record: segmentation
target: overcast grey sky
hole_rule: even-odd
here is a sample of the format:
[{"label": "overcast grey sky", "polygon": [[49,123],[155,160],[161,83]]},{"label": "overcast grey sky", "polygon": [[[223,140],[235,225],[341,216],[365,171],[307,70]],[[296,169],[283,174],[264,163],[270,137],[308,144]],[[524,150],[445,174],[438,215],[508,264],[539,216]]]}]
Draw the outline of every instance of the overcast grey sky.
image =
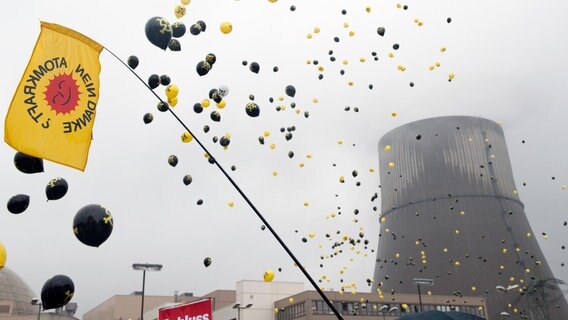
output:
[{"label": "overcast grey sky", "polygon": [[[503,123],[517,186],[533,230],[557,278],[568,280],[565,251],[568,192],[561,187],[568,184],[568,114],[565,76],[568,72],[565,13],[568,6],[564,1],[407,1],[408,10],[397,9],[395,1],[277,1],[193,0],[182,20],[187,26],[204,19],[208,27],[205,33],[181,37],[182,52],[164,52],[147,42],[143,29],[148,18],[161,15],[173,22],[175,1],[29,1],[7,2],[2,9],[0,105],[5,114],[38,36],[40,20],[61,24],[90,36],[124,59],[134,53],[140,58],[139,74],[145,79],[152,73],[169,75],[180,88],[177,112],[226,168],[236,164],[237,170],[231,174],[317,280],[325,274],[324,287],[339,289],[341,278],[366,292],[366,279],[372,276],[379,229],[378,215],[369,199],[379,190],[377,142],[389,130],[417,119],[448,115],[470,115],[488,118]],[[217,169],[208,163],[196,143],[182,144],[179,137],[184,131],[169,114],[156,111],[156,99],[111,55],[103,51],[100,96],[90,157],[85,173],[47,162],[45,173],[30,176],[18,172],[12,164],[14,151],[4,143],[0,148],[0,199],[5,202],[16,193],[30,194],[31,205],[22,215],[12,215],[4,208],[0,215],[0,240],[8,248],[8,266],[19,273],[38,295],[45,280],[56,274],[65,274],[74,279],[80,315],[113,295],[140,290],[141,274],[131,270],[132,262],[163,263],[164,271],[147,276],[148,294],[173,294],[174,290],[203,294],[216,289],[232,289],[240,279],[261,279],[265,268],[278,269],[275,281],[303,281],[303,276],[268,233],[260,230],[260,222]],[[115,228],[110,238],[99,248],[86,247],[74,237],[71,226],[76,210],[93,202],[107,207],[114,216]],[[191,106],[206,97],[209,90],[225,84],[231,89],[219,124],[208,119],[213,106],[197,116]],[[371,245],[359,253],[349,250],[322,263],[319,256],[329,254],[338,232],[355,237],[362,229]],[[45,202],[44,187],[51,178],[66,177],[71,189],[62,200]],[[295,99],[287,97],[280,104],[295,102],[302,111],[299,116],[289,107],[281,113],[267,99],[285,96],[283,88],[290,83],[298,89]],[[206,77],[198,77],[194,66],[210,52],[217,54],[217,63]],[[251,93],[262,110],[259,118],[249,118],[243,110]],[[232,143],[226,151],[210,139],[230,132]],[[240,64],[244,60],[261,64],[260,74],[254,74]],[[227,20],[233,23],[233,33],[224,36],[219,30],[220,23]],[[287,142],[279,128],[296,125],[293,139]],[[319,60],[325,79],[319,80],[317,66],[305,64],[307,60]],[[180,161],[175,169],[166,164],[169,154],[176,154]],[[143,125],[142,115],[151,111],[156,118],[151,125]],[[263,147],[257,138],[267,130],[272,133]],[[188,187],[182,184],[183,175],[192,174],[194,182]],[[204,268],[201,261],[208,256],[213,259],[212,267]],[[384,25],[386,37],[377,36],[376,28]],[[440,67],[430,72],[428,66],[440,61]],[[201,127],[211,125],[211,131],[205,135]],[[453,82],[447,82],[449,72],[456,74]],[[322,30],[308,39],[315,26]],[[378,52],[379,61],[373,61],[372,51]],[[356,180],[351,175],[353,169],[360,173]],[[339,184],[339,176],[346,176],[346,183]],[[329,61],[329,49],[337,61]],[[332,211],[343,213],[330,218]],[[296,154],[289,160],[288,150]],[[331,232],[333,241],[324,238]]]}]

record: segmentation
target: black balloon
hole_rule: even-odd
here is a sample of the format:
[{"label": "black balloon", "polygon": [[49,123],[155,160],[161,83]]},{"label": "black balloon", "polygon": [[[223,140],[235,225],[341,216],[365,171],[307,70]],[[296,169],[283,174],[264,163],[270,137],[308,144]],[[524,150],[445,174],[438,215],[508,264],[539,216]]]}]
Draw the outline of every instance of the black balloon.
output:
[{"label": "black balloon", "polygon": [[211,111],[210,117],[213,121],[218,122],[221,120],[221,116],[219,112],[215,111],[213,111],[212,113]]},{"label": "black balloon", "polygon": [[211,69],[211,65],[207,62],[205,61],[201,61],[197,64],[196,69],[197,73],[201,76],[203,76],[207,74]]},{"label": "black balloon", "polygon": [[175,38],[179,38],[183,36],[186,32],[186,27],[184,23],[179,21],[178,21],[172,24],[172,36]]},{"label": "black balloon", "polygon": [[286,94],[291,97],[294,97],[296,93],[296,90],[294,86],[290,85],[288,85],[287,87],[286,85],[285,92]]},{"label": "black balloon", "polygon": [[205,32],[206,30],[206,23],[204,21],[200,20],[196,22],[197,26],[198,24],[199,26],[200,27],[202,32]]},{"label": "black balloon", "polygon": [[7,204],[7,208],[11,213],[15,214],[19,214],[23,212],[27,209],[29,205],[29,201],[30,197],[27,195],[23,194],[19,194],[10,198]]},{"label": "black balloon", "polygon": [[177,156],[173,155],[170,155],[168,158],[168,162],[170,166],[174,167],[178,164],[178,160]]},{"label": "black balloon", "polygon": [[135,56],[130,56],[127,61],[129,67],[133,69],[135,69],[139,64],[139,59]]},{"label": "black balloon", "polygon": [[147,21],[145,28],[146,37],[151,43],[160,48],[164,50],[167,48],[171,38],[172,38],[172,30],[171,26],[167,20],[163,18],[159,17],[153,17]]},{"label": "black balloon", "polygon": [[221,146],[226,147],[230,144],[230,139],[224,136],[220,138],[219,142]]},{"label": "black balloon", "polygon": [[260,65],[256,62],[252,62],[249,67],[250,71],[254,72],[252,73],[256,73],[258,74],[260,70]]},{"label": "black balloon", "polygon": [[209,257],[206,257],[203,262],[205,267],[209,267],[211,265],[212,261],[213,260]]},{"label": "black balloon", "polygon": [[190,33],[195,36],[200,34],[201,32],[201,27],[198,25],[196,24],[194,24],[190,26]]},{"label": "black balloon", "polygon": [[217,103],[220,103],[223,99],[223,98],[216,89],[215,92],[214,91],[211,98]]},{"label": "black balloon", "polygon": [[160,84],[164,86],[166,86],[170,84],[171,82],[171,78],[167,75],[161,75],[160,78]]},{"label": "black balloon", "polygon": [[143,117],[143,122],[146,124],[148,124],[152,122],[153,120],[153,115],[150,113],[146,113]]},{"label": "black balloon", "polygon": [[58,308],[65,306],[66,304],[70,302],[74,294],[75,287],[73,282],[68,276],[62,275],[56,275],[45,282],[42,288],[41,293],[41,300],[43,309],[46,310]]},{"label": "black balloon", "polygon": [[157,109],[162,112],[164,112],[168,111],[169,107],[169,105],[167,103],[163,102],[159,102],[157,105]]},{"label": "black balloon", "polygon": [[377,27],[377,31],[378,35],[382,36],[386,35],[385,34],[386,29],[383,27],[379,27],[378,29]]},{"label": "black balloon", "polygon": [[213,88],[215,89],[211,89],[208,94],[209,98],[212,99],[213,99],[213,96],[215,93],[218,94],[218,89]]},{"label": "black balloon", "polygon": [[49,182],[46,187],[45,191],[47,199],[50,200],[56,200],[60,199],[65,196],[68,190],[68,184],[66,180],[62,178],[58,177],[51,180]]},{"label": "black balloon", "polygon": [[156,74],[152,74],[148,79],[148,84],[151,89],[153,89],[157,88],[160,84],[160,77]]},{"label": "black balloon", "polygon": [[185,175],[183,178],[183,182],[186,186],[190,184],[191,184],[192,180],[192,176],[190,175]]},{"label": "black balloon", "polygon": [[172,51],[181,51],[181,46],[180,42],[176,39],[171,39],[168,44],[168,48]]},{"label": "black balloon", "polygon": [[257,104],[253,102],[248,102],[245,108],[247,115],[249,115],[251,117],[258,117],[260,113],[260,109],[258,105]]},{"label": "black balloon", "polygon": [[17,152],[14,157],[14,164],[18,170],[24,173],[30,174],[44,172],[43,161],[41,158],[37,158],[23,153],[21,152]]},{"label": "black balloon", "polygon": [[212,53],[210,53],[206,55],[205,61],[211,65],[212,67],[215,63],[216,61],[216,55]]},{"label": "black balloon", "polygon": [[106,241],[111,234],[113,229],[113,218],[109,211],[100,205],[91,204],[80,209],[76,214],[73,221],[73,230],[77,238],[84,244],[90,246],[97,247]]},{"label": "black balloon", "polygon": [[203,110],[203,108],[201,104],[199,103],[195,103],[193,107],[195,113],[201,113]]}]

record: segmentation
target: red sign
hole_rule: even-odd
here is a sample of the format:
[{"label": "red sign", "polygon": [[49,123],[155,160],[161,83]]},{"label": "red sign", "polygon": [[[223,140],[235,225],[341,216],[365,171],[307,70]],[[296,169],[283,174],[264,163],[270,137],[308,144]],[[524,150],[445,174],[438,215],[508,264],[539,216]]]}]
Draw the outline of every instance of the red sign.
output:
[{"label": "red sign", "polygon": [[212,313],[212,306],[211,299],[205,299],[198,301],[180,305],[169,307],[159,309],[158,320],[213,320]]}]

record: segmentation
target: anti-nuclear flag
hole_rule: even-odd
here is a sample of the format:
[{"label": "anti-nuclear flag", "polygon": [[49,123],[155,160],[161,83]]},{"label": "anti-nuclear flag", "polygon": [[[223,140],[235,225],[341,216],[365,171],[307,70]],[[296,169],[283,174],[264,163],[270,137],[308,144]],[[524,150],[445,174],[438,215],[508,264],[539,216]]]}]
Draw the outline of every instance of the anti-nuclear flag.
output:
[{"label": "anti-nuclear flag", "polygon": [[92,137],[92,132],[99,95],[99,81],[100,67],[99,56],[103,46],[89,38],[75,31],[56,24],[41,22],[41,31],[31,57],[11,103],[5,121],[5,142],[15,149],[26,154],[72,167],[84,171],[86,165]]}]

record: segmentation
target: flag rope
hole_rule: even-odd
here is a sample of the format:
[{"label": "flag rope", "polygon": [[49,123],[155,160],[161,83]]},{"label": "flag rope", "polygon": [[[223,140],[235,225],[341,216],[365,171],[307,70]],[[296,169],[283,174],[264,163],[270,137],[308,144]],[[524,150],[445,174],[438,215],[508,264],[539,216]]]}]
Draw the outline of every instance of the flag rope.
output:
[{"label": "flag rope", "polygon": [[168,106],[168,110],[181,125],[187,130],[202,149],[219,169],[243,198],[274,237],[298,267],[333,312],[337,319],[342,320],[344,319],[332,303],[317,284],[292,252],[268,222],[251,201],[232,178],[220,164],[180,118],[176,114],[162,98],[131,68],[127,64],[111,51],[107,47],[103,48],[119,61],[139,79],[152,93],[160,102]]}]

